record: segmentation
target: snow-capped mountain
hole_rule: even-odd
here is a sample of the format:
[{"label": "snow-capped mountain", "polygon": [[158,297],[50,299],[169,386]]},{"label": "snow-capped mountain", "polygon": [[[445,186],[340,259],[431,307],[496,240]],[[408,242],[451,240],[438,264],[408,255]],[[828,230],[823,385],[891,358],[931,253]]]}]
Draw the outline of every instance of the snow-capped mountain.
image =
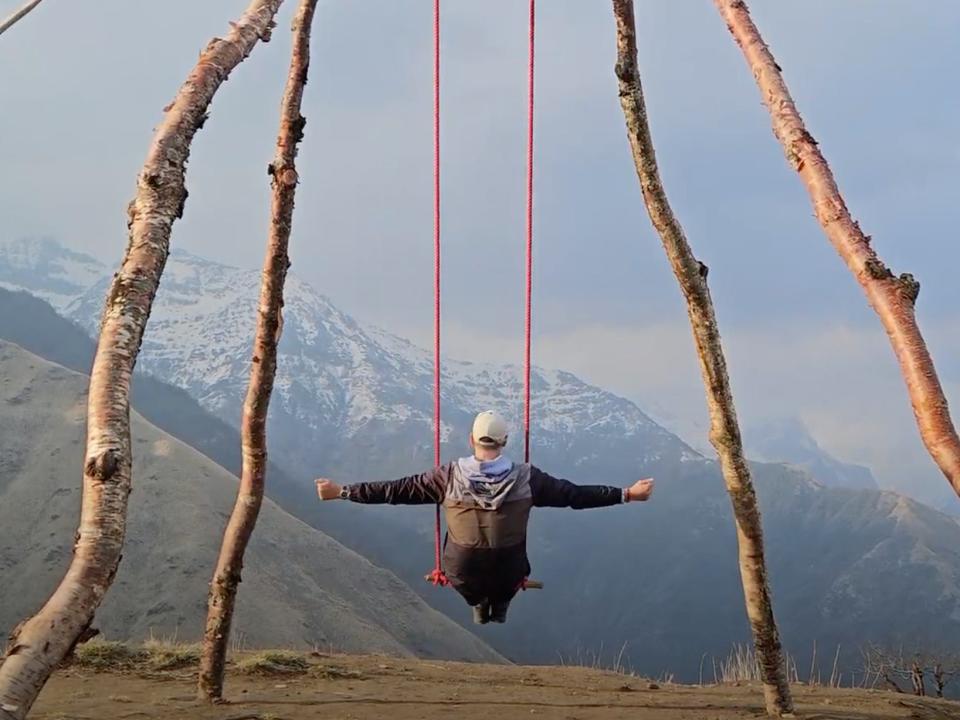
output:
[{"label": "snow-capped mountain", "polygon": [[[302,455],[305,467],[330,461],[329,439],[341,440],[375,433],[402,434],[425,446],[432,436],[432,357],[428,352],[382,330],[364,328],[293,273],[286,284],[284,319],[271,421],[283,429],[284,445]],[[226,266],[175,250],[167,262],[138,361],[140,369],[185,389],[211,411],[233,425],[238,425],[247,378],[261,273]],[[638,465],[653,459],[669,446],[673,453],[694,453],[645,415],[633,403],[585,383],[570,373],[536,369],[532,377],[534,436],[537,447],[563,450],[582,434],[615,436],[627,443],[642,437],[636,458]],[[443,359],[443,439],[461,444],[468,420],[480,408],[498,408],[518,430],[521,418],[522,378],[520,368]],[[66,315],[94,334],[110,277],[103,277],[63,308]]]},{"label": "snow-capped mountain", "polygon": [[0,286],[9,289],[23,289],[48,302],[57,309],[61,310],[109,272],[109,268],[93,257],[67,249],[54,240],[47,238],[24,238],[0,244]]}]

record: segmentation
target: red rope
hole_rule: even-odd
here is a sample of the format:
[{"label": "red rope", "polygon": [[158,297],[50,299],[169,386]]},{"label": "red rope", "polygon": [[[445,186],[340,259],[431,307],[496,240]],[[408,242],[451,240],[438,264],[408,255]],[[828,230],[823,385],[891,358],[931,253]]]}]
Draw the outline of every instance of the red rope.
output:
[{"label": "red rope", "polygon": [[[440,333],[441,311],[441,260],[440,147],[440,0],[434,0],[433,25],[433,145],[434,164],[433,173],[434,249],[434,464],[438,466],[441,462],[441,414],[440,393],[441,369],[440,358],[441,342]],[[442,544],[441,507],[438,503],[436,507],[435,528],[435,566],[428,579],[436,585],[444,586],[449,584],[442,567]]]},{"label": "red rope", "polygon": [[524,452],[525,462],[529,462],[530,457],[531,365],[532,290],[533,230],[533,188],[534,166],[534,98],[535,42],[535,0],[530,0],[529,5],[528,87],[527,158],[526,191],[526,278],[525,323],[524,378]]},{"label": "red rope", "polygon": [[440,159],[440,0],[434,0],[434,32],[433,105],[433,149],[434,157],[433,180],[434,222],[434,457],[436,466],[440,464],[441,454],[440,444],[441,440],[440,417],[440,339],[441,295],[441,251],[440,174],[441,170]]}]

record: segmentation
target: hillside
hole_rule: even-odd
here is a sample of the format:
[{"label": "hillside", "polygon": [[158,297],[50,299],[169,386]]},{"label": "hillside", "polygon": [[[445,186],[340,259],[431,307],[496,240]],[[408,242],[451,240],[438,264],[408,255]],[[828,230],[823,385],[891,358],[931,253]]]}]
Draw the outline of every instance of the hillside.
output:
[{"label": "hillside", "polygon": [[[577,667],[521,667],[391,660],[379,657],[322,654],[308,659],[298,671],[279,674],[258,674],[247,671],[259,659],[242,655],[228,673],[226,688],[229,705],[212,706],[196,702],[193,668],[149,674],[93,671],[82,666],[56,673],[41,695],[32,716],[40,720],[67,718],[188,720],[347,718],[354,720],[417,720],[455,717],[459,720],[485,720],[493,715],[504,720],[536,717],[561,720],[622,720],[642,718],[661,720],[734,720],[764,717],[761,688],[751,683],[696,686],[654,682],[636,676]],[[793,686],[798,717],[844,720],[952,720],[960,718],[960,703],[857,689]]]},{"label": "hillside", "polygon": [[[498,658],[487,646],[424,604],[400,580],[266,501],[247,558],[234,631],[238,641],[253,647],[280,642],[299,647],[329,647],[371,652],[480,660]],[[86,403],[86,378],[47,362],[7,342],[0,342],[0,410],[0,631],[6,631],[40,605],[64,574],[78,517],[80,468]],[[142,638],[154,633],[195,639],[202,631],[206,591],[224,524],[236,492],[236,479],[196,451],[180,443],[134,414],[131,427],[135,445],[134,488],[130,501],[129,530],[120,571],[95,623],[109,638]]]},{"label": "hillside", "polygon": [[[133,376],[131,392],[132,403],[149,422],[194,448],[234,474],[239,475],[241,467],[240,434],[236,427],[212,415],[185,391],[144,373],[138,369]],[[18,345],[36,355],[81,374],[88,373],[97,347],[86,331],[58,314],[47,302],[25,291],[13,291],[0,287],[0,338]],[[268,459],[268,476],[271,482],[291,485],[295,480],[286,477],[282,469]]]}]

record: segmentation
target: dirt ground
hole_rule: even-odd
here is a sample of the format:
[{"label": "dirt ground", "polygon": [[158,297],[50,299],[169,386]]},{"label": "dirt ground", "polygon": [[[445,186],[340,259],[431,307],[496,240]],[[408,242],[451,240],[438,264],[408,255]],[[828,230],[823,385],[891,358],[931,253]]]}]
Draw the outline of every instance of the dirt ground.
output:
[{"label": "dirt ground", "polygon": [[[298,720],[312,718],[352,720],[411,720],[415,718],[498,719],[541,717],[560,720],[612,720],[616,718],[664,720],[720,720],[763,717],[762,693],[758,686],[705,686],[659,685],[631,676],[567,667],[495,666],[403,660],[385,657],[321,655],[312,657],[305,673],[284,675],[250,675],[231,670],[227,683],[228,705],[208,706],[194,700],[194,673],[191,669],[149,673],[115,673],[73,668],[59,672],[46,687],[30,717],[39,720],[197,719],[202,720]],[[914,718],[918,720],[960,719],[960,703],[917,698],[880,691],[837,690],[799,686],[794,689],[799,717],[818,719],[872,720],[882,718]]]}]

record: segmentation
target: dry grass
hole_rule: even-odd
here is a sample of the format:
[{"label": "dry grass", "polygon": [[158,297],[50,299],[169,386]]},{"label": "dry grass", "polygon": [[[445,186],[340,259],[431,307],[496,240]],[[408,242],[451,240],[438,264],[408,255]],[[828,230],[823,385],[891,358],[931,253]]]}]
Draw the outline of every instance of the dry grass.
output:
[{"label": "dry grass", "polygon": [[331,665],[321,665],[313,668],[310,674],[324,679],[331,680],[345,679],[354,680],[362,679],[365,676],[360,672],[354,671],[343,667]]},{"label": "dry grass", "polygon": [[80,645],[75,650],[73,664],[79,667],[102,671],[158,671],[173,670],[195,666],[199,663],[201,648],[199,644],[187,644],[168,639],[151,638],[138,647],[125,643],[100,639],[96,639]]},{"label": "dry grass", "polygon": [[138,648],[133,648],[124,643],[99,639],[95,639],[76,647],[73,661],[77,666],[96,670],[131,670],[139,668],[148,660],[149,656],[145,650]]},{"label": "dry grass", "polygon": [[238,671],[245,674],[266,675],[285,675],[306,673],[310,666],[305,654],[287,651],[267,651],[251,655],[240,660],[236,666]]},{"label": "dry grass", "polygon": [[[759,661],[751,645],[736,644],[726,658],[713,662],[714,683],[719,684],[731,684],[762,681],[762,673]],[[806,681],[802,681],[796,661],[789,653],[784,652],[784,668],[788,682],[795,684],[801,683],[813,686],[822,686],[838,688],[843,686],[843,674],[839,672],[838,665],[840,654],[840,646],[836,648],[829,677],[825,680],[818,663],[817,654],[817,647],[814,642],[811,666]],[[706,656],[701,659],[700,684],[703,685],[703,672],[702,663]]]},{"label": "dry grass", "polygon": [[[559,655],[559,662],[562,667],[577,667],[594,670],[611,672],[632,677],[638,677],[625,658],[629,643],[625,642],[616,655],[609,659],[605,656],[603,643],[601,643],[598,651],[577,649],[576,653],[568,656]],[[672,682],[673,678],[672,674],[663,674],[662,682]]]},{"label": "dry grass", "polygon": [[171,670],[194,666],[199,663],[202,649],[200,643],[185,643],[174,640],[151,638],[143,643],[143,650],[148,653],[150,669],[155,670]]}]

